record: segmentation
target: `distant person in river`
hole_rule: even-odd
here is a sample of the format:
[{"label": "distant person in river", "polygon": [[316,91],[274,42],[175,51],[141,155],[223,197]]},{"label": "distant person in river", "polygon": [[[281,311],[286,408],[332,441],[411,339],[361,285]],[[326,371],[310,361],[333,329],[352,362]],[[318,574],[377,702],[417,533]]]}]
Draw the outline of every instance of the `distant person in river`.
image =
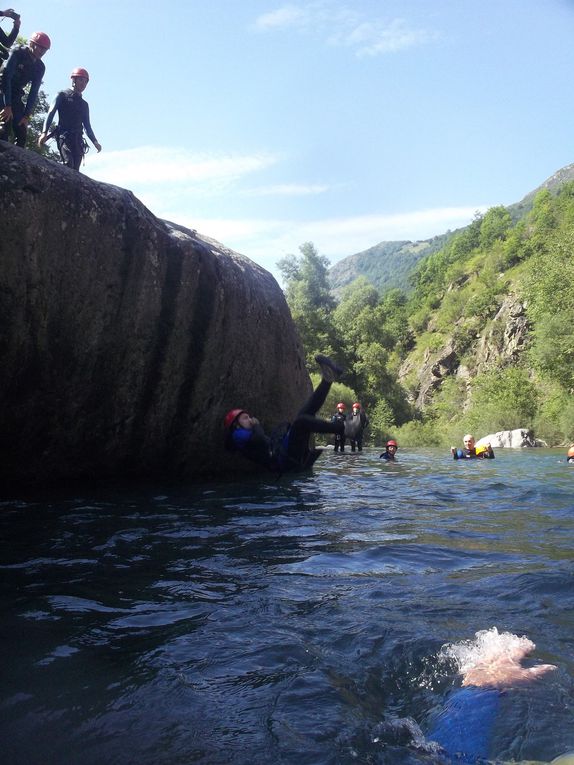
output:
[{"label": "distant person in river", "polygon": [[379,455],[379,458],[388,461],[395,461],[395,456],[398,449],[398,445],[396,440],[391,439],[387,441],[385,451]]},{"label": "distant person in river", "polygon": [[573,445],[568,449],[567,456],[567,462],[570,464],[574,464],[574,445]]},{"label": "distant person in river", "polygon": [[498,715],[501,695],[516,684],[533,680],[557,668],[549,663],[526,668],[521,666],[521,662],[536,646],[527,638],[501,632],[492,640],[489,648],[464,660],[462,686],[452,694],[434,724],[426,739],[436,742],[460,763],[474,763],[488,759],[492,731]]},{"label": "distant person in river", "polygon": [[58,124],[51,134],[56,136],[58,147],[62,161],[69,168],[79,171],[81,163],[88,146],[83,137],[84,130],[99,154],[102,148],[97,140],[90,123],[89,105],[83,98],[82,94],[89,82],[89,75],[86,69],[80,67],[74,69],[71,74],[72,88],[64,91],[59,92],[52,104],[43,124],[42,132],[38,140],[38,146],[43,146],[50,136],[49,131],[56,112],[58,113]]},{"label": "distant person in river", "polygon": [[4,10],[0,10],[0,17],[11,18],[13,21],[13,27],[10,33],[6,34],[0,27],[0,67],[7,59],[11,48],[17,37],[20,27],[20,15],[12,9],[8,9]]},{"label": "distant person in river", "polygon": [[[34,109],[45,70],[45,66],[41,59],[51,46],[50,38],[43,32],[34,32],[30,37],[28,46],[19,46],[12,51],[0,75],[0,139],[9,140],[12,133],[17,146],[25,148],[27,133],[27,128]],[[26,97],[25,88],[30,86]]]},{"label": "distant person in river", "polygon": [[[345,425],[347,418],[345,413],[346,405],[342,401],[337,404],[337,412],[332,416],[331,421],[334,424],[341,424]],[[344,430],[335,435],[334,450],[336,452],[344,452],[345,448],[345,434]]]},{"label": "distant person in river", "polygon": [[358,451],[362,451],[364,430],[368,427],[369,421],[367,415],[359,402],[354,402],[351,415],[348,419],[346,429],[349,436],[350,445],[353,452],[357,449]]},{"label": "distant person in river", "polygon": [[326,433],[343,435],[345,426],[344,421],[330,422],[314,417],[323,405],[333,382],[343,374],[343,370],[326,356],[318,355],[316,361],[320,367],[322,378],[318,386],[292,423],[274,432],[270,436],[266,435],[258,420],[243,409],[233,409],[226,414],[224,421],[226,449],[237,451],[250,460],[277,473],[305,471],[310,468],[321,452],[319,449],[310,449],[310,438],[313,433]]},{"label": "distant person in river", "polygon": [[482,459],[494,459],[495,457],[494,452],[490,444],[481,445],[476,448],[474,436],[471,434],[466,434],[463,438],[464,449],[462,449],[451,446],[451,453],[454,460],[465,459],[473,459],[477,458]]}]

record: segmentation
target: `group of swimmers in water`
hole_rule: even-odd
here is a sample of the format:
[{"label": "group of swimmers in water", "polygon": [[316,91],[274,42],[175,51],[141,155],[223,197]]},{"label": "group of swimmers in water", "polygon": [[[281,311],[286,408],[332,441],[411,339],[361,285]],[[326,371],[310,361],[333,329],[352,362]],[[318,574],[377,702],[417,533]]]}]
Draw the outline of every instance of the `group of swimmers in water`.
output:
[{"label": "group of swimmers in water", "polygon": [[[359,402],[353,404],[353,415],[349,417],[344,416],[344,403],[337,404],[337,412],[329,422],[315,416],[324,404],[333,382],[339,380],[344,370],[327,356],[317,355],[315,359],[321,371],[321,381],[292,423],[284,425],[267,436],[258,419],[242,408],[233,408],[224,417],[225,443],[227,450],[238,452],[250,460],[274,472],[299,472],[309,469],[322,451],[310,447],[310,437],[315,433],[335,435],[335,451],[343,451],[346,437],[350,440],[353,448],[356,443],[362,451],[362,432],[369,422]],[[468,459],[495,459],[494,451],[490,443],[476,443],[473,434],[466,434],[463,439],[463,448],[450,447],[453,460]],[[389,439],[380,458],[386,461],[394,461],[398,446],[396,440]],[[574,464],[574,444],[568,451],[567,461]]]}]

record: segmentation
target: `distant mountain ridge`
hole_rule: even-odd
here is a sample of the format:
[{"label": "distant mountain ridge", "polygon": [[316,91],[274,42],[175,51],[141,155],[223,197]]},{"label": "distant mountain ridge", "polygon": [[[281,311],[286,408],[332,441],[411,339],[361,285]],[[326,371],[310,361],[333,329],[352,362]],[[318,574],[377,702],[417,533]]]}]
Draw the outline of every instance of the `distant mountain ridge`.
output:
[{"label": "distant mountain ridge", "polygon": [[[425,240],[412,241],[408,240],[383,241],[366,250],[346,257],[330,268],[328,275],[333,293],[338,297],[342,290],[360,276],[366,277],[379,291],[384,292],[390,289],[398,288],[408,292],[411,288],[409,281],[410,274],[420,260],[443,248],[452,237],[468,227],[463,227]],[[515,222],[525,216],[532,208],[535,198],[539,191],[547,189],[554,195],[567,182],[574,180],[574,163],[560,169],[527,195],[519,202],[506,207]]]}]

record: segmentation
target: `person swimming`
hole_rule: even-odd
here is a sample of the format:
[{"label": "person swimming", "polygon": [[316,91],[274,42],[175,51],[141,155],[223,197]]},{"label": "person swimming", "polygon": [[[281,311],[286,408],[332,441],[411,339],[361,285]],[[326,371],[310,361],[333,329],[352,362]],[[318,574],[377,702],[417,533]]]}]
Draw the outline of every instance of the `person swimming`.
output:
[{"label": "person swimming", "polygon": [[462,687],[453,693],[436,718],[426,738],[435,742],[458,763],[471,763],[487,759],[492,729],[499,713],[500,699],[504,691],[516,685],[536,679],[555,669],[555,665],[543,664],[523,668],[521,661],[535,649],[535,644],[525,636],[521,637],[508,632],[500,633],[496,628],[476,632],[476,640],[443,647],[441,654],[443,658],[455,660],[462,675]]}]

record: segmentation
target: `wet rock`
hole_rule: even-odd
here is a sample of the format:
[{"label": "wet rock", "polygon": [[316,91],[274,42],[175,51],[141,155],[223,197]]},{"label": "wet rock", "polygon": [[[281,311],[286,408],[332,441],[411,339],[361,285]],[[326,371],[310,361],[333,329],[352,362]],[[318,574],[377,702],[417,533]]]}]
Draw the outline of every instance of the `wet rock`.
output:
[{"label": "wet rock", "polygon": [[0,482],[38,482],[85,477],[139,475],[193,477],[224,473],[239,465],[238,458],[223,451],[222,419],[227,410],[238,405],[255,412],[266,426],[292,418],[310,387],[300,344],[281,290],[272,276],[254,263],[209,238],[154,217],[128,190],[97,182],[28,151],[0,141]]},{"label": "wet rock", "polygon": [[535,438],[532,431],[525,428],[511,430],[501,431],[483,437],[476,442],[476,446],[490,443],[493,448],[512,448],[535,447],[546,446],[546,443]]}]

